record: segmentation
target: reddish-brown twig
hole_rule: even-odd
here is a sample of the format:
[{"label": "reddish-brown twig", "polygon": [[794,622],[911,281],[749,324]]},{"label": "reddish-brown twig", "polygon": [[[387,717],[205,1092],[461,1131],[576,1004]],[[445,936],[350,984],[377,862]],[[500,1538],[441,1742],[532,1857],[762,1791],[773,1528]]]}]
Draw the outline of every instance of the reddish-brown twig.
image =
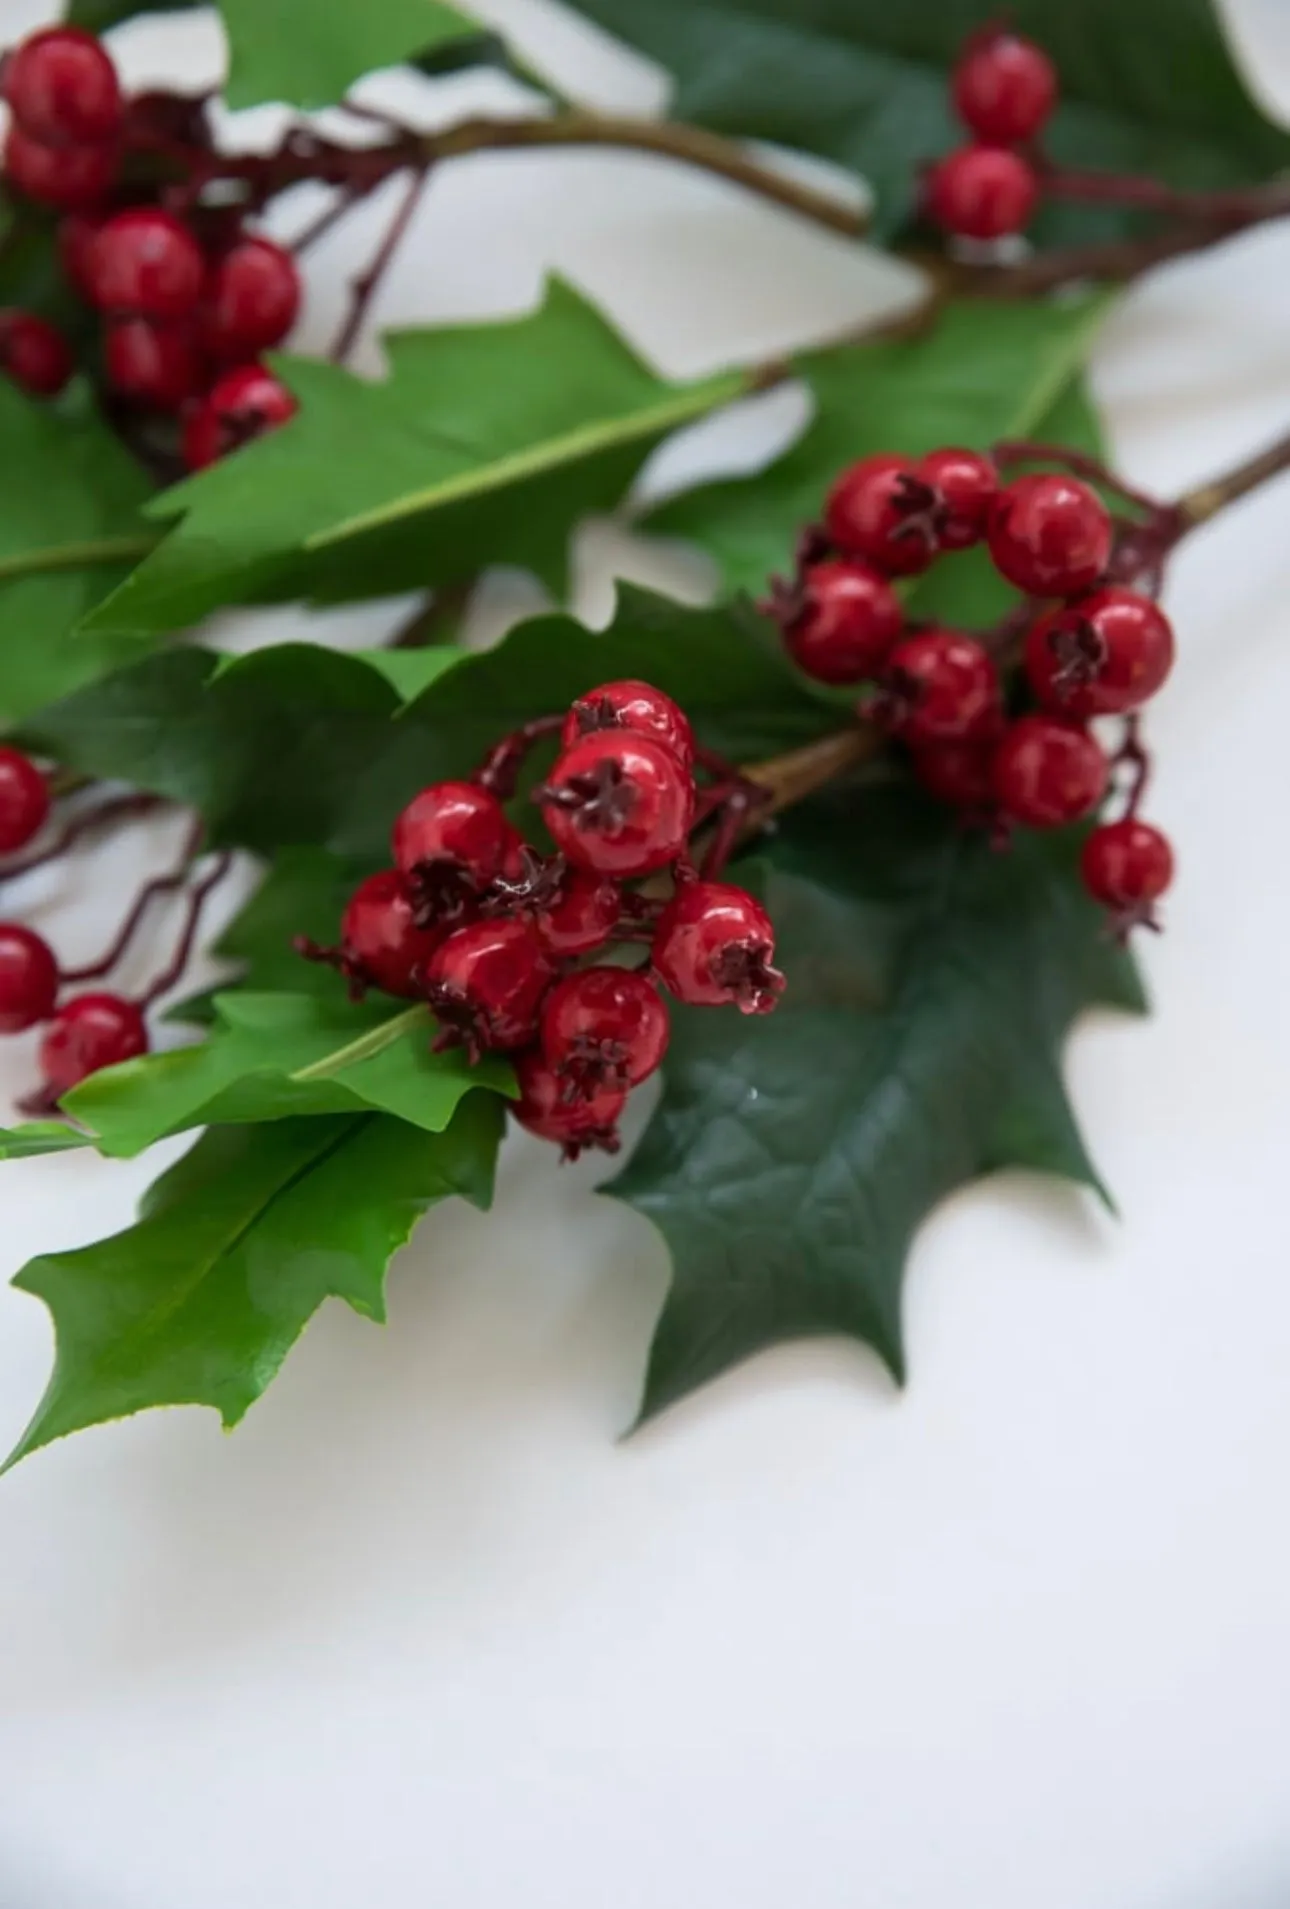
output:
[{"label": "reddish-brown twig", "polygon": [[99,959],[80,968],[62,970],[63,983],[81,983],[102,978],[111,973],[125,955],[152,902],[182,889],[185,884],[192,861],[200,847],[204,827],[197,821],[189,832],[179,863],[167,874],[155,877],[144,883],[112,943]]},{"label": "reddish-brown twig", "polygon": [[207,901],[229,872],[233,859],[231,852],[225,850],[217,856],[210,869],[194,887],[189,896],[184,924],[171,961],[157,976],[139,999],[138,1005],[145,1010],[153,1005],[183,978],[190,961]]},{"label": "reddish-brown twig", "polygon": [[351,305],[329,353],[332,360],[340,364],[347,358],[359,336],[365,316],[410,224],[429,178],[429,167],[424,165],[414,172],[405,195],[368,268],[351,282]]},{"label": "reddish-brown twig", "polygon": [[147,794],[134,794],[111,798],[71,819],[47,846],[23,860],[0,866],[0,883],[23,876],[59,860],[82,839],[121,821],[137,818],[163,805],[163,798]]}]

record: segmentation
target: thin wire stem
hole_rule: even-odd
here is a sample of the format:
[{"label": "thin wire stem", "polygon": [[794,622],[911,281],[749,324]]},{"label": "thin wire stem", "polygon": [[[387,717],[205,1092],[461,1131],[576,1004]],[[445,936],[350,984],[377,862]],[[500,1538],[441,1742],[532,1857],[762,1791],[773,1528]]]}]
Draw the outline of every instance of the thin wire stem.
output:
[{"label": "thin wire stem", "polygon": [[231,851],[223,851],[216,858],[210,870],[193,889],[189,895],[185,922],[171,962],[154,980],[138,1001],[139,1007],[145,1011],[152,1006],[183,978],[189,964],[207,901],[231,869],[233,858]]},{"label": "thin wire stem", "polygon": [[366,315],[378,289],[412,220],[429,178],[429,168],[424,166],[413,174],[409,187],[367,270],[352,281],[352,298],[350,307],[329,354],[334,362],[341,363],[347,358],[358,338]]}]

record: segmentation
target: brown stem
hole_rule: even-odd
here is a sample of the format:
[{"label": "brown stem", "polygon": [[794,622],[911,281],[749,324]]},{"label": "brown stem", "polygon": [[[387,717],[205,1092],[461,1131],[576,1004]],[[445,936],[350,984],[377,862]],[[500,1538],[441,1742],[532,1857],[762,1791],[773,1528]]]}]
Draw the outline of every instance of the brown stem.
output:
[{"label": "brown stem", "polygon": [[1217,479],[1197,487],[1179,497],[1173,507],[1180,523],[1174,541],[1210,519],[1290,467],[1290,431],[1261,451]]},{"label": "brown stem", "polygon": [[203,832],[202,824],[198,821],[191,830],[179,864],[167,874],[152,878],[141,887],[131,908],[112,943],[97,961],[77,969],[63,969],[61,978],[64,983],[81,983],[102,978],[110,974],[124,956],[152,901],[179,890],[184,886],[192,859],[199,849]]},{"label": "brown stem", "polygon": [[161,806],[164,798],[147,794],[133,794],[110,799],[68,822],[47,847],[21,861],[8,863],[0,868],[0,882],[18,878],[59,860],[81,839],[121,821],[136,818]]},{"label": "brown stem", "polygon": [[151,1007],[182,979],[190,961],[206,903],[211,895],[231,869],[233,858],[231,852],[225,850],[215,860],[210,870],[194,888],[189,896],[185,922],[172,960],[154,980],[137,1002],[143,1011]]},{"label": "brown stem", "polygon": [[392,649],[411,649],[435,646],[451,641],[479,580],[476,574],[453,584],[436,589],[393,633],[386,646]]},{"label": "brown stem", "polygon": [[364,319],[374,297],[412,220],[429,178],[428,165],[413,173],[407,191],[368,268],[352,281],[352,302],[329,354],[333,361],[340,363],[346,359],[358,338]]},{"label": "brown stem", "polygon": [[1157,509],[1157,501],[1127,484],[1098,459],[1061,445],[1023,440],[1005,440],[991,446],[991,456],[1000,467],[1030,461],[1061,465],[1073,475],[1110,489],[1136,508],[1151,512]]}]

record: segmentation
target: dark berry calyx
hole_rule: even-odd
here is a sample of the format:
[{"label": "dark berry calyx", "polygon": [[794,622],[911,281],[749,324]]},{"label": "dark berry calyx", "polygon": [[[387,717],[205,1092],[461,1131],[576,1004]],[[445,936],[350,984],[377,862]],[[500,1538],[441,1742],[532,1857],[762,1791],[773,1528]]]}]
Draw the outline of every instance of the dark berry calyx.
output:
[{"label": "dark berry calyx", "polygon": [[1053,666],[1049,684],[1059,697],[1095,681],[1105,667],[1108,652],[1106,640],[1092,622],[1085,618],[1073,617],[1056,623],[1047,631],[1046,642]]},{"label": "dark berry calyx", "polygon": [[772,947],[764,941],[749,940],[728,942],[712,956],[710,971],[714,984],[745,1013],[764,1014],[773,1011],[786,985],[785,975],[771,964]]},{"label": "dark berry calyx", "polygon": [[620,760],[607,756],[570,776],[563,783],[543,785],[536,793],[535,800],[565,812],[579,829],[614,831],[622,829],[633,818],[639,798],[638,791]]}]

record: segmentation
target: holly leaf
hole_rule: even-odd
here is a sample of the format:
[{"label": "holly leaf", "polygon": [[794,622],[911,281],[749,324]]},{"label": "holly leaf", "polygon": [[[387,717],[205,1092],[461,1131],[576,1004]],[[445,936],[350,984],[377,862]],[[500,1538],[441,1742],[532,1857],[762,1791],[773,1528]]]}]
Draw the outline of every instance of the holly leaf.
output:
[{"label": "holly leaf", "polygon": [[375,384],[331,363],[302,359],[275,360],[302,407],[290,424],[155,498],[148,514],[179,524],[86,624],[89,634],[140,634],[184,626],[229,603],[297,597],[333,602],[461,582],[488,564],[509,563],[534,571],[558,594],[565,589],[570,531],[585,514],[617,505],[651,450],[680,425],[727,401],[744,387],[738,372],[687,385],[668,384],[649,371],[605,320],[570,288],[553,281],[539,310],[516,320],[388,334],[389,377]]},{"label": "holly leaf", "polygon": [[[950,111],[949,73],[969,33],[1002,17],[995,0],[923,0],[905,7],[878,0],[653,0],[578,0],[579,11],[669,68],[677,80],[670,111],[680,120],[825,156],[866,177],[875,193],[874,234],[888,238],[906,225],[915,210],[921,167],[966,138]],[[1290,136],[1265,117],[1239,78],[1213,0],[1017,0],[1001,12],[1009,25],[1047,48],[1060,74],[1060,103],[1044,139],[1045,149],[1062,166],[1150,176],[1184,189],[1219,189],[1263,180],[1290,162]],[[1076,242],[1130,231],[1135,217],[1117,208],[1048,203],[1031,229],[1041,244]]]},{"label": "holly leaf", "polygon": [[637,676],[656,683],[685,706],[703,743],[734,761],[753,760],[809,741],[837,726],[837,700],[795,673],[766,621],[739,606],[697,610],[639,591],[624,590],[612,629],[595,634],[565,615],[547,615],[521,625],[497,648],[481,655],[460,655],[420,696],[403,705],[384,673],[362,658],[308,645],[283,645],[229,661],[192,648],[163,652],[43,711],[22,731],[25,740],[77,772],[128,781],[201,811],[214,838],[275,855],[286,846],[312,845],[372,867],[386,858],[391,819],[416,790],[432,780],[469,773],[500,735],[534,717],[556,711],[610,676]]},{"label": "holly leaf", "polygon": [[1033,435],[1087,354],[1107,300],[1090,296],[1059,304],[960,300],[949,302],[929,329],[912,338],[888,338],[821,351],[803,358],[798,367],[814,398],[814,418],[797,444],[766,472],[708,485],[667,501],[646,518],[645,527],[696,542],[718,560],[727,588],[761,591],[769,575],[790,565],[797,535],[803,525],[818,520],[828,488],[845,465],[878,450],[920,454],[946,443],[981,448],[999,440]]},{"label": "holly leaf", "polygon": [[14,1129],[0,1130],[0,1161],[28,1158],[80,1148],[91,1145],[90,1138],[58,1120],[44,1120],[25,1123]]},{"label": "holly leaf", "polygon": [[1065,1093],[1059,1057],[1068,1028],[1083,1010],[1099,1003],[1141,1012],[1144,1004],[1132,962],[1112,945],[1076,878],[1077,834],[1021,834],[1004,854],[904,783],[891,783],[790,815],[767,849],[763,881],[789,989],[769,1020],[691,1011],[676,1014],[662,1101],[633,1160],[608,1190],[652,1218],[672,1250],[673,1278],[651,1351],[642,1412],[648,1417],[761,1349],[786,1340],[839,1332],[871,1346],[898,1380],[905,1372],[900,1293],[908,1250],[921,1220],[952,1190],[1010,1165],[1052,1173],[1101,1190]]},{"label": "holly leaf", "polygon": [[73,390],[58,405],[30,400],[7,381],[0,381],[0,575],[0,724],[9,724],[148,650],[155,639],[108,631],[80,635],[75,627],[90,608],[119,584],[148,538],[138,512],[151,491],[147,478],[95,413],[84,390]]},{"label": "holly leaf", "polygon": [[466,1095],[479,1088],[513,1092],[510,1068],[493,1056],[471,1068],[460,1051],[432,1052],[435,1025],[427,1008],[375,996],[360,1004],[347,1001],[335,975],[330,997],[240,990],[215,996],[216,1029],[198,1045],[144,1057],[96,1073],[64,1098],[65,1110],[90,1133],[98,1150],[108,1156],[133,1157],[162,1137],[203,1125],[236,1125],[372,1109],[392,1114],[430,1133],[443,1130]]},{"label": "holly leaf", "polygon": [[500,1102],[488,1094],[469,1095],[444,1133],[432,1136],[397,1119],[368,1114],[282,1121],[270,1127],[214,1129],[149,1190],[138,1224],[96,1245],[33,1259],[14,1283],[45,1301],[54,1319],[56,1363],[48,1389],[7,1465],[73,1431],[160,1405],[208,1404],[232,1427],[265,1390],[305,1325],[326,1297],[337,1297],[376,1322],[385,1319],[384,1276],[388,1261],[429,1207],[454,1193],[487,1207],[501,1127]]}]

